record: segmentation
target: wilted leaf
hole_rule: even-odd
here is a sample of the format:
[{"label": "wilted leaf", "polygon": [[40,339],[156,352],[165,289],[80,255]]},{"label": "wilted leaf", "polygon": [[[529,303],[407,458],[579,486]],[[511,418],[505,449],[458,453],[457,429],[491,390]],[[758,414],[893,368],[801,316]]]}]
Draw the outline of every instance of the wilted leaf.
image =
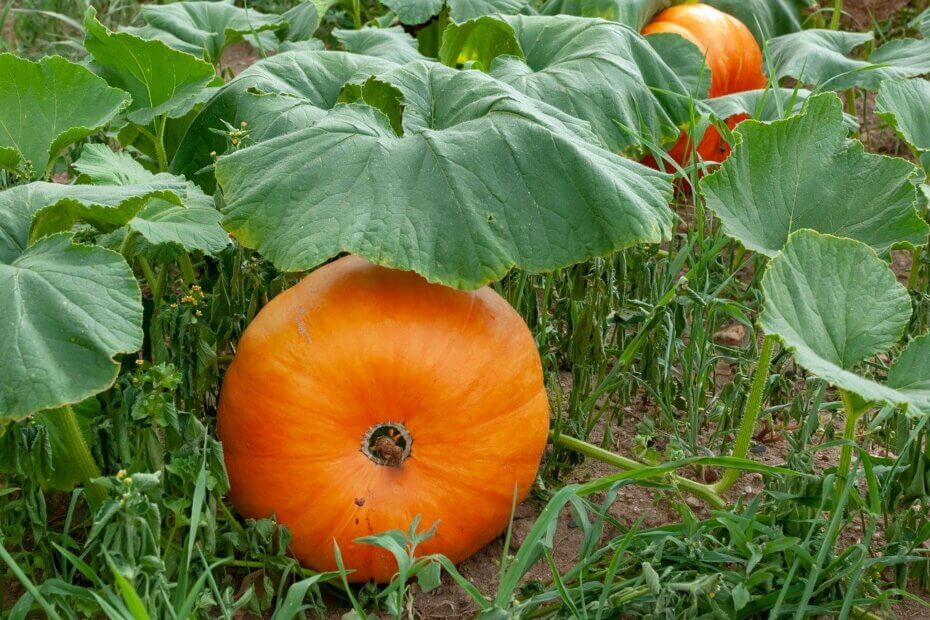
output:
[{"label": "wilted leaf", "polygon": [[548,0],[540,10],[540,14],[545,15],[560,15],[559,14],[602,19],[619,22],[639,31],[660,11],[672,5],[671,0]]},{"label": "wilted leaf", "polygon": [[36,176],[47,174],[57,158],[69,145],[90,135],[104,126],[129,104],[129,94],[108,86],[106,82],[84,67],[70,62],[59,56],[47,56],[36,62],[8,54],[0,54],[0,131],[0,168],[21,170],[21,158],[30,162]]},{"label": "wilted leaf", "polygon": [[171,48],[161,41],[144,39],[129,33],[114,33],[107,30],[95,17],[96,11],[90,6],[85,16],[84,24],[86,31],[84,46],[93,57],[107,82],[130,93],[133,99],[127,114],[130,121],[142,125],[148,125],[157,117],[164,115],[173,118],[181,117],[209,94],[205,89],[216,77],[213,66],[197,57]]},{"label": "wilted leaf", "polygon": [[344,84],[352,80],[363,79],[396,66],[392,62],[368,56],[343,52],[311,51],[280,54],[254,64],[218,91],[204,106],[188,130],[171,164],[171,171],[196,181],[209,192],[213,190],[212,170],[204,170],[213,164],[212,152],[226,152],[228,139],[220,133],[226,130],[225,121],[238,129],[244,121],[249,131],[249,142],[256,142],[309,126],[335,105]]},{"label": "wilted leaf", "polygon": [[349,52],[381,58],[402,64],[416,60],[425,60],[424,56],[418,51],[417,40],[404,31],[400,26],[389,28],[365,28],[357,30],[333,29],[333,35],[343,46]]},{"label": "wilted leaf", "polygon": [[130,268],[118,253],[98,247],[74,245],[68,232],[43,238],[26,248],[12,242],[4,231],[12,215],[4,210],[0,218],[0,289],[7,292],[0,299],[0,345],[6,353],[0,357],[0,420],[15,420],[44,409],[75,403],[108,388],[117,377],[119,365],[114,359],[117,355],[135,351],[141,347],[143,337],[141,292]]},{"label": "wilted leaf", "polygon": [[471,290],[499,278],[515,265],[531,271],[546,271],[639,243],[657,242],[669,237],[672,215],[667,206],[671,191],[670,178],[594,146],[583,124],[505,86],[480,72],[452,70],[437,63],[412,63],[377,77],[397,87],[404,95],[403,137],[398,137],[383,114],[367,106],[343,106],[327,114],[313,126],[251,146],[220,159],[216,172],[226,203],[224,223],[243,245],[256,248],[285,272],[309,269],[342,252],[356,253],[376,263],[419,272],[429,280]]},{"label": "wilted leaf", "polygon": [[816,85],[819,89],[842,90],[856,86],[873,89],[877,89],[883,80],[913,77],[930,72],[930,39],[900,39],[891,41],[875,50],[867,60],[851,59],[846,56],[855,49],[871,41],[873,37],[872,33],[862,33],[812,29],[773,38],[767,42],[767,72],[776,78],[791,77],[803,83]]},{"label": "wilted leaf", "polygon": [[736,128],[738,139],[732,154],[719,170],[701,181],[708,205],[720,218],[725,232],[749,249],[771,256],[780,251],[793,231],[806,228],[861,241],[880,251],[902,245],[923,245],[930,229],[915,211],[917,168],[905,160],[865,152],[862,143],[847,139],[840,100],[831,92],[809,98],[802,113],[788,119],[769,123],[746,121]]},{"label": "wilted leaf", "polygon": [[904,398],[894,390],[853,372],[853,367],[867,358],[890,349],[901,337],[911,314],[910,296],[888,267],[871,248],[855,240],[839,238],[804,230],[793,234],[783,250],[771,260],[762,280],[762,290],[765,297],[760,322],[765,333],[777,336],[793,353],[798,364],[837,387],[853,392],[868,400],[904,402]]}]

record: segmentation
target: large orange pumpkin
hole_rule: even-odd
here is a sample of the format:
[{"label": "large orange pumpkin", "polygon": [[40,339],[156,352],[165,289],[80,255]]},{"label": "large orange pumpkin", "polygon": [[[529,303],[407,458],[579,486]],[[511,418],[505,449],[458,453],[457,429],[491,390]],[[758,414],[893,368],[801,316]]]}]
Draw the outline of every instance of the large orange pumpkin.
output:
[{"label": "large orange pumpkin", "polygon": [[[665,33],[678,34],[696,45],[705,56],[707,67],[711,72],[711,82],[709,92],[711,98],[744,91],[765,88],[767,81],[762,69],[763,59],[761,50],[750,30],[738,19],[711,6],[700,4],[680,4],[662,11],[643,29],[642,34]],[[703,161],[723,162],[729,154],[731,148],[712,125],[705,132],[696,150]],[[669,153],[673,160],[682,165],[689,161],[692,150],[688,132],[683,132]],[[731,129],[748,116],[740,115],[726,120]],[[648,158],[643,162],[655,167],[654,159]]]},{"label": "large orange pumpkin", "polygon": [[247,328],[223,384],[218,415],[218,429],[231,482],[231,500],[244,516],[256,518],[274,515],[292,531],[292,551],[305,565],[318,570],[335,570],[333,541],[337,542],[352,581],[388,581],[398,567],[389,552],[353,540],[390,529],[406,530],[418,514],[423,528],[439,521],[435,535],[416,549],[418,554],[443,553],[454,562],[462,561],[498,535],[509,522],[514,494],[522,501],[533,483],[547,436],[549,412],[539,356],[532,336],[519,315],[490,288],[464,292],[428,282],[416,274],[376,266],[358,257],[345,257],[319,269],[270,302]]}]

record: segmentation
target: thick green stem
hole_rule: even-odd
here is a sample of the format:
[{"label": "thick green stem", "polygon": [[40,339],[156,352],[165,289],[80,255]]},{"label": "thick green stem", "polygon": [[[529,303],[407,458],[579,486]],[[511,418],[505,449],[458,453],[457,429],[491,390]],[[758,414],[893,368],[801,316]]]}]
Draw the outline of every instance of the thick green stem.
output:
[{"label": "thick green stem", "polygon": [[185,284],[190,286],[196,283],[196,272],[195,270],[189,254],[182,252],[178,259],[178,263],[179,269]]},{"label": "thick green stem", "polygon": [[164,143],[167,119],[167,115],[163,115],[155,120],[156,132],[154,138],[154,144],[156,151],[156,155],[160,172],[168,172],[168,165],[167,156]]},{"label": "thick green stem", "polygon": [[834,494],[835,498],[839,497],[850,473],[853,452],[856,435],[856,429],[858,421],[865,409],[857,409],[853,404],[851,394],[841,389],[840,396],[845,408],[845,420],[842,438],[844,442],[841,449],[834,486]]},{"label": "thick green stem", "polygon": [[[625,471],[645,470],[648,466],[635,460],[624,457],[570,436],[550,432],[549,437],[553,444],[575,451]],[[690,493],[714,507],[719,508],[725,505],[723,501],[710,486],[673,474],[663,474],[657,478],[667,476],[674,486]]]},{"label": "thick green stem", "polygon": [[835,0],[834,2],[833,13],[831,19],[830,26],[829,26],[831,30],[837,30],[839,29],[843,6],[843,0]]},{"label": "thick green stem", "polygon": [[68,461],[65,465],[69,469],[74,472],[75,476],[85,488],[85,494],[92,509],[96,509],[107,498],[106,490],[90,481],[101,476],[100,472],[82,435],[75,413],[69,405],[60,409],[54,417],[54,423],[66,453]]},{"label": "thick green stem", "polygon": [[[763,340],[758,363],[754,374],[750,392],[740,424],[736,441],[732,453],[732,457],[743,458],[747,456],[756,422],[761,409],[766,385],[768,379],[775,340],[774,336],[766,335]],[[714,491],[719,494],[724,493],[734,485],[741,475],[740,469],[727,469],[717,483],[713,485]]]}]

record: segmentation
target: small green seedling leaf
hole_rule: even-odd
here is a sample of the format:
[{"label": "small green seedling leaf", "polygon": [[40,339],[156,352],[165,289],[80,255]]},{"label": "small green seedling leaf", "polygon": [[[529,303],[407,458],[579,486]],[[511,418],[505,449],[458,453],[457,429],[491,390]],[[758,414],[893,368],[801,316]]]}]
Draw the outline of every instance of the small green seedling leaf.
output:
[{"label": "small green seedling leaf", "polygon": [[399,138],[382,114],[365,105],[340,106],[309,127],[267,140],[220,158],[215,171],[226,201],[224,224],[245,246],[257,249],[284,271],[305,271],[343,252],[352,252],[376,263],[417,272],[432,281],[470,290],[500,278],[515,265],[531,271],[546,271],[641,243],[658,242],[669,237],[672,215],[668,208],[671,186],[669,178],[594,145],[587,125],[517,92],[481,72],[455,70],[436,63],[410,63],[377,78],[398,88],[405,95],[404,135]]},{"label": "small green seedling leaf", "polygon": [[[765,299],[759,324],[767,334],[777,336],[793,354],[798,364],[837,387],[854,393],[869,401],[909,402],[906,397],[894,389],[857,374],[853,367],[872,356],[888,351],[902,336],[911,314],[911,303],[906,288],[898,282],[886,263],[868,246],[858,241],[825,235],[809,230],[793,233],[784,249],[770,261],[762,280],[762,289]],[[901,385],[915,384],[913,378],[902,370],[897,383]]]},{"label": "small green seedling leaf", "polygon": [[725,232],[748,248],[772,257],[782,249],[792,232],[806,228],[829,234],[858,240],[881,252],[900,246],[919,246],[925,243],[930,228],[915,210],[917,195],[914,180],[920,170],[904,159],[866,153],[861,142],[848,140],[840,101],[833,93],[809,97],[801,114],[769,123],[746,121],[735,130],[739,138],[732,154],[719,170],[700,181],[708,206],[720,217]]},{"label": "small green seedling leaf", "polygon": [[[84,67],[70,62],[59,56],[47,56],[35,62],[8,54],[0,54],[0,80],[4,85],[0,90],[0,169],[14,170],[27,177],[48,174],[57,159],[69,145],[89,136],[103,127],[130,103],[130,97],[127,93],[107,85],[105,81]],[[28,162],[32,173],[24,173],[24,162]]]},{"label": "small green seedling leaf", "polygon": [[190,54],[173,49],[161,41],[143,39],[133,34],[109,32],[96,18],[96,10],[91,6],[85,15],[84,24],[86,31],[84,47],[93,58],[107,82],[130,93],[133,99],[127,114],[129,120],[140,125],[149,125],[156,117],[165,116],[172,118],[181,117],[209,95],[208,87],[216,78],[214,66]]}]

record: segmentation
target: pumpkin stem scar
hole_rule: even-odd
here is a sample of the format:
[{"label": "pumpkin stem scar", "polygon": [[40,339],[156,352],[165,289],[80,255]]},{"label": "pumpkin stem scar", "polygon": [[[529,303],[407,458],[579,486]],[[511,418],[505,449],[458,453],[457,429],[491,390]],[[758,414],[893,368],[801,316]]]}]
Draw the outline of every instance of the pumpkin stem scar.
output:
[{"label": "pumpkin stem scar", "polygon": [[413,439],[403,423],[393,422],[382,422],[374,425],[363,435],[360,450],[373,462],[379,465],[395,467],[401,467],[402,463],[410,456],[412,447]]}]

